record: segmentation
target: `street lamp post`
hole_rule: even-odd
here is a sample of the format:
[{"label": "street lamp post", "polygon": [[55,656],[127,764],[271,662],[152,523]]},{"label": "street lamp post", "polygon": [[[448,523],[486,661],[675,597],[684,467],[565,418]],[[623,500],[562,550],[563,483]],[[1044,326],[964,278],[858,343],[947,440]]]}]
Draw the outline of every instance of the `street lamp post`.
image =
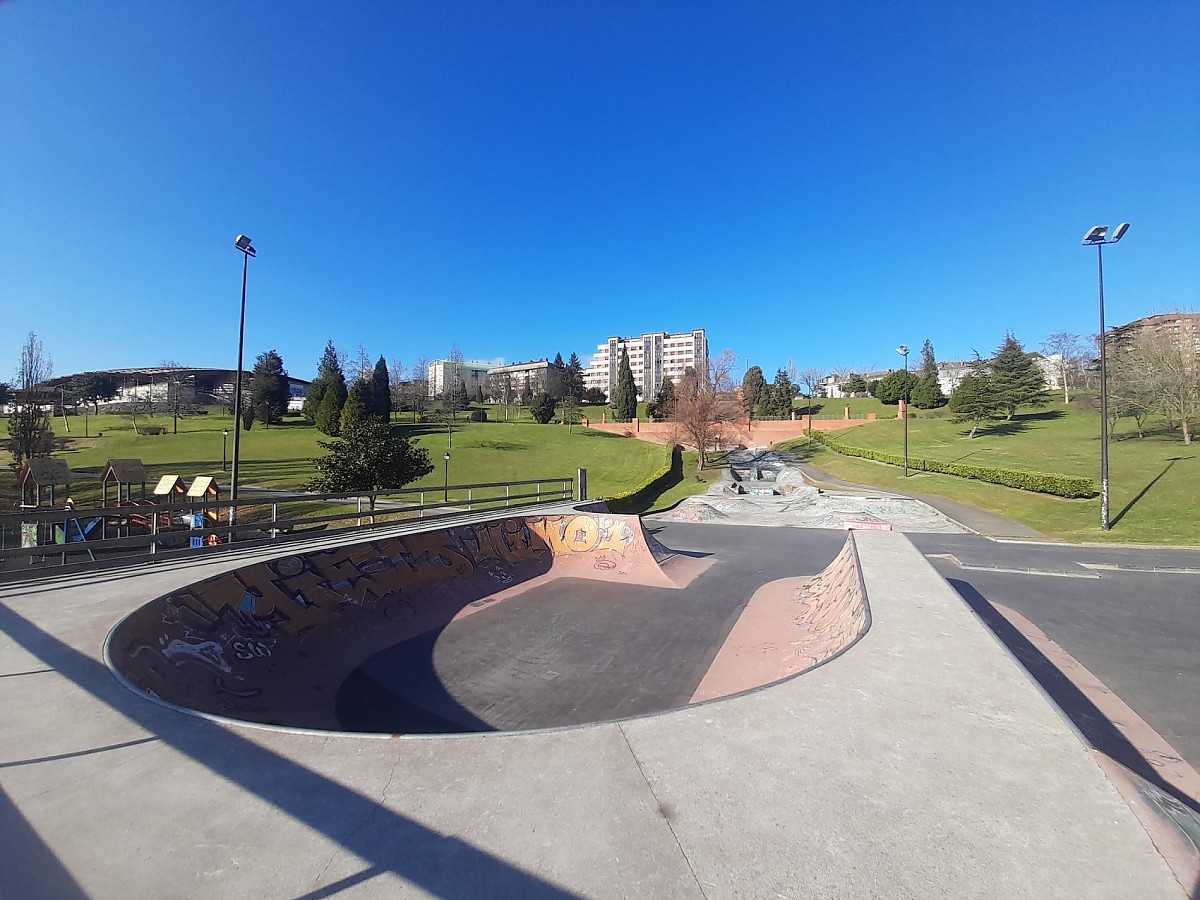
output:
[{"label": "street lamp post", "polygon": [[222,433],[223,437],[222,452],[222,470],[223,472],[227,470],[227,457],[226,453],[227,441],[229,433],[228,429],[223,429]]},{"label": "street lamp post", "polygon": [[231,503],[229,521],[231,527],[236,524],[236,502],[238,498],[238,478],[239,472],[242,395],[242,376],[244,341],[244,332],[248,259],[256,254],[251,239],[240,233],[235,240],[235,247],[244,254],[244,260],[239,327],[237,365],[235,377],[234,424],[234,443],[232,461],[231,486]]},{"label": "street lamp post", "polygon": [[906,345],[901,345],[895,350],[904,358],[904,478],[908,477],[909,442],[908,437],[909,401],[909,390],[907,361],[910,348]]},{"label": "street lamp post", "polygon": [[1129,228],[1129,223],[1121,223],[1113,232],[1112,237],[1108,236],[1108,226],[1095,226],[1086,233],[1082,241],[1083,245],[1095,245],[1098,253],[1100,381],[1101,420],[1101,526],[1104,531],[1110,531],[1109,510],[1107,392],[1106,361],[1106,343],[1102,251],[1102,245],[1117,243]]},{"label": "street lamp post", "polygon": [[448,502],[448,469],[450,458],[450,453],[446,452],[444,455],[444,502]]}]

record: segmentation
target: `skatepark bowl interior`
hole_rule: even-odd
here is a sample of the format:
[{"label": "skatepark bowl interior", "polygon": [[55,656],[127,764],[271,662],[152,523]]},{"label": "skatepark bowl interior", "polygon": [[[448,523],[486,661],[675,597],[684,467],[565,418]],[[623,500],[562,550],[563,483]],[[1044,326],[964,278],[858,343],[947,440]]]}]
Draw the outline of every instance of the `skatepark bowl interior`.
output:
[{"label": "skatepark bowl interior", "polygon": [[532,730],[625,719],[745,692],[809,670],[848,649],[867,631],[870,620],[852,535],[820,575],[748,582],[743,596],[705,579],[716,560],[708,554],[673,552],[647,534],[639,518],[580,509],[491,520],[287,555],[219,574],[159,597],[131,613],[110,632],[104,653],[109,667],[128,688],[155,701],[208,717],[289,729],[386,735]]}]

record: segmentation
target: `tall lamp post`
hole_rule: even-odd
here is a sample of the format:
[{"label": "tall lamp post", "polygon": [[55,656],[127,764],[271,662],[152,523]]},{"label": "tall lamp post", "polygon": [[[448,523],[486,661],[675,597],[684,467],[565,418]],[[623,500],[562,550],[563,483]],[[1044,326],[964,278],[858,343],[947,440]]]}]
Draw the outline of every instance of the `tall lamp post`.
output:
[{"label": "tall lamp post", "polygon": [[226,453],[227,441],[229,434],[229,429],[223,429],[222,436],[223,434],[222,455],[222,470],[223,472],[227,470],[227,457]]},{"label": "tall lamp post", "polygon": [[1129,227],[1129,223],[1119,224],[1109,237],[1109,226],[1094,226],[1086,233],[1082,241],[1083,245],[1096,245],[1098,258],[1100,384],[1101,418],[1101,526],[1104,531],[1110,531],[1109,510],[1108,445],[1106,354],[1106,341],[1102,254],[1102,246],[1106,244],[1115,244],[1122,238]]},{"label": "tall lamp post", "polygon": [[904,358],[904,478],[908,477],[909,442],[908,437],[909,399],[909,388],[907,362],[909,351],[908,345],[900,345],[895,351]]},{"label": "tall lamp post", "polygon": [[446,452],[444,455],[444,502],[448,502],[448,467],[450,459],[450,453]]},{"label": "tall lamp post", "polygon": [[235,379],[234,422],[234,442],[232,460],[231,487],[231,503],[229,521],[230,526],[236,525],[236,502],[238,498],[238,475],[239,471],[242,398],[242,377],[247,274],[249,258],[257,255],[251,239],[240,233],[235,240],[235,247],[244,254],[244,261],[239,328],[237,364]]}]

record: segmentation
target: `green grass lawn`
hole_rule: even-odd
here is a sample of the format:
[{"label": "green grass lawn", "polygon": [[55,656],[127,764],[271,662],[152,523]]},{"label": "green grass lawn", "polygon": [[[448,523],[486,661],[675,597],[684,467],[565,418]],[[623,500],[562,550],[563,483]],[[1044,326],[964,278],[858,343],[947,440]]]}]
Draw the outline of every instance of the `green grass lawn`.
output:
[{"label": "green grass lawn", "polygon": [[[1141,440],[1123,420],[1110,444],[1110,533],[1100,531],[1100,499],[1066,500],[949,476],[920,473],[905,481],[900,468],[842,456],[819,447],[811,450],[813,464],[844,480],[872,484],[886,489],[930,493],[955,499],[1020,521],[1050,536],[1072,541],[1097,540],[1200,545],[1200,446],[1184,445],[1177,431],[1155,430]],[[909,423],[909,455],[984,465],[1089,476],[1099,485],[1099,416],[1095,413],[1060,404],[1017,416],[1013,423],[993,422],[974,439],[966,439],[968,428],[943,417],[912,418]],[[904,422],[888,421],[857,426],[834,434],[839,443],[902,454]],[[786,447],[807,450],[804,439],[787,443]]]},{"label": "green grass lawn", "polygon": [[[793,400],[793,408],[801,415],[811,405],[814,416],[840,418],[844,417],[845,407],[849,406],[852,417],[860,418],[873,413],[880,419],[897,417],[898,405],[887,405],[872,397],[863,397],[836,399],[814,398],[811,402],[802,397]],[[923,411],[914,410],[914,415]]]},{"label": "green grass lawn", "polygon": [[[661,466],[662,452],[659,446],[575,427],[499,422],[457,424],[453,433],[449,474],[452,483],[484,483],[575,475],[578,468],[587,468],[590,496],[597,497],[618,493],[640,484]],[[141,458],[151,477],[177,473],[187,481],[199,474],[214,475],[222,485],[228,484],[228,472],[222,472],[222,430],[233,428],[230,416],[213,413],[180,419],[178,435],[170,418],[138,419],[139,425],[166,426],[168,434],[155,436],[136,434],[128,417],[106,415],[89,417],[85,438],[83,417],[70,417],[68,435],[61,418],[54,419],[55,434],[66,440],[66,449],[55,454],[84,476],[71,492],[80,500],[99,495],[98,474],[109,458]],[[317,443],[328,438],[298,418],[264,429],[259,422],[241,437],[240,484],[276,488],[298,488],[315,473],[311,459],[324,453]],[[435,470],[412,487],[443,485],[443,457],[449,441],[444,426],[424,423],[400,425],[416,445],[428,448]],[[7,486],[6,495],[15,495],[14,476],[6,466],[0,476]],[[226,442],[227,459],[233,456],[233,430]]]}]

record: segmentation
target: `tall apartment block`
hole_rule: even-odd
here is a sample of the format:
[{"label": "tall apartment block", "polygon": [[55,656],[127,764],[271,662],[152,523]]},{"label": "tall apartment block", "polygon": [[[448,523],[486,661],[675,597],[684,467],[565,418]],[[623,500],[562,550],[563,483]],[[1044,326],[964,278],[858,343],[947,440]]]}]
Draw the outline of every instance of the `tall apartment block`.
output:
[{"label": "tall apartment block", "polygon": [[653,332],[634,337],[609,337],[605,343],[599,346],[584,374],[585,388],[598,388],[605,392],[611,401],[616,389],[622,349],[627,350],[634,379],[641,399],[653,397],[661,388],[666,378],[678,383],[686,368],[691,367],[699,371],[708,368],[707,342],[704,328],[682,333]]}]

